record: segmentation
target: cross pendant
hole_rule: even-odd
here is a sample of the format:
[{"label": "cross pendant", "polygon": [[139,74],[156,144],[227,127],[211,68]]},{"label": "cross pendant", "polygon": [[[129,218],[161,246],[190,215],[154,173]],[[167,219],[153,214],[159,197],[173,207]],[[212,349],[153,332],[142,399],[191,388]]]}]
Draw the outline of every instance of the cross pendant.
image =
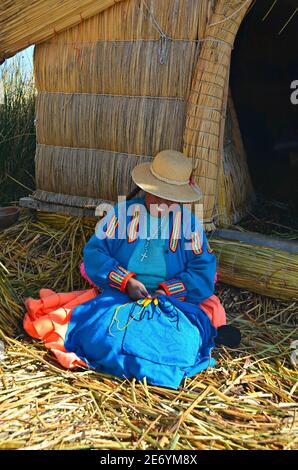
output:
[{"label": "cross pendant", "polygon": [[142,253],[141,258],[141,263],[145,258],[149,258],[148,257],[147,253],[150,242],[150,237],[148,237],[146,241],[144,249],[144,253]]}]

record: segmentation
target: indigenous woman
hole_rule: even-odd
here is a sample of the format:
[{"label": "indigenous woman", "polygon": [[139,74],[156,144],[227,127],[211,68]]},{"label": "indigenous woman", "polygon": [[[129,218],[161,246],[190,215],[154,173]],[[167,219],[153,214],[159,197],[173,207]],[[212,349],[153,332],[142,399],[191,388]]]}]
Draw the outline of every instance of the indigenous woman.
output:
[{"label": "indigenous woman", "polygon": [[81,266],[81,272],[93,288],[82,292],[59,294],[43,288],[40,292],[40,300],[26,299],[27,310],[24,320],[24,329],[32,336],[43,340],[64,367],[73,368],[81,366],[125,378],[147,379],[148,383],[176,389],[185,377],[190,377],[215,364],[215,360],[211,357],[212,348],[221,344],[236,346],[240,340],[239,331],[226,326],[225,311],[214,291],[216,272],[216,259],[210,248],[202,226],[192,212],[184,205],[200,200],[202,195],[198,187],[191,180],[192,165],[190,160],[179,152],[167,150],[159,153],[151,163],[140,164],[132,171],[132,177],[137,186],[145,191],[145,196],[122,202],[112,208],[96,227],[96,231],[84,248],[84,260]]}]

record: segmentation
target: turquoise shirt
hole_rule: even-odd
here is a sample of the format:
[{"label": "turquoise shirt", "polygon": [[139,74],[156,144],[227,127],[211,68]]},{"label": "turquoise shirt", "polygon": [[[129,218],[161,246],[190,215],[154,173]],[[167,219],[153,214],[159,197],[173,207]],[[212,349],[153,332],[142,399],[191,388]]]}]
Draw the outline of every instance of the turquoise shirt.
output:
[{"label": "turquoise shirt", "polygon": [[166,238],[166,223],[162,222],[161,218],[151,216],[148,211],[147,216],[147,234],[149,239],[139,239],[129,261],[127,269],[132,272],[136,273],[138,280],[144,284],[148,291],[154,291],[158,288],[158,284],[166,280],[166,263],[164,253],[166,247],[165,243],[168,238]]}]

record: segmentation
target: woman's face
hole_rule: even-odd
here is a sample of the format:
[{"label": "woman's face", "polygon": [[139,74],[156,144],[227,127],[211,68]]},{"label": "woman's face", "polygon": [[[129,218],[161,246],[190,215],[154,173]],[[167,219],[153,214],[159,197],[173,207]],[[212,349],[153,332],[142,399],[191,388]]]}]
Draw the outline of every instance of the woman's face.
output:
[{"label": "woman's face", "polygon": [[162,216],[164,212],[164,208],[158,206],[167,205],[165,206],[170,207],[173,203],[174,202],[151,194],[146,192],[145,197],[145,201],[147,209],[150,213],[151,215],[159,217]]}]

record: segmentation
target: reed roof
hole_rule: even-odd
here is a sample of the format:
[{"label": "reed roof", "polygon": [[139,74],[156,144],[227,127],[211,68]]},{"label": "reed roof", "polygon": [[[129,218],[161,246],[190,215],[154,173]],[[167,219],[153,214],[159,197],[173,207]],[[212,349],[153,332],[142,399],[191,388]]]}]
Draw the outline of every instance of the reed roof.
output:
[{"label": "reed roof", "polygon": [[32,0],[29,2],[26,0],[2,0],[0,8],[0,64],[6,59],[13,56],[18,52],[26,48],[31,45],[40,43],[54,36],[58,33],[74,26],[108,8],[122,0],[64,0],[63,2],[55,0],[50,2],[50,8],[48,0]]}]

